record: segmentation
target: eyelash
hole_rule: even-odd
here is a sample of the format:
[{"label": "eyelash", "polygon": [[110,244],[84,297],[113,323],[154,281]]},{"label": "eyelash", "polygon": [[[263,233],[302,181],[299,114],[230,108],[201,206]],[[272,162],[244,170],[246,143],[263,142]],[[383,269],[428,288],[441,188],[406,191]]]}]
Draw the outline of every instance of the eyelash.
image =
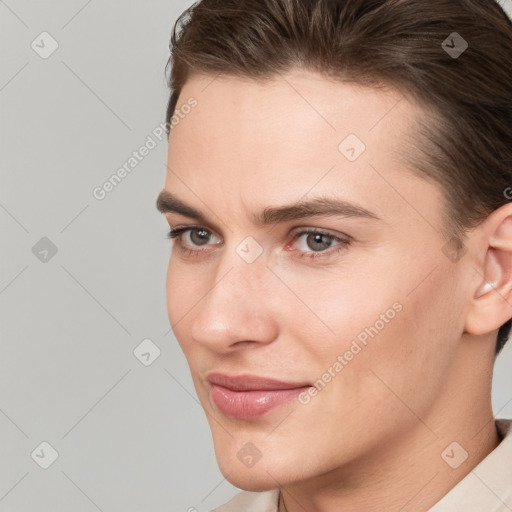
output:
[{"label": "eyelash", "polygon": [[[295,257],[300,258],[304,258],[312,260],[336,255],[351,244],[351,240],[338,237],[329,233],[316,229],[310,229],[301,231],[295,234],[292,241],[295,242],[297,239],[306,234],[318,234],[323,235],[329,239],[329,240],[339,242],[339,245],[335,246],[334,249],[328,248],[322,251],[314,251],[310,252],[306,251],[297,251],[300,253]],[[167,235],[167,239],[178,239],[180,242],[178,246],[181,253],[187,256],[197,257],[199,254],[207,251],[207,249],[200,249],[196,250],[187,248],[182,245],[181,238],[183,234],[189,231],[199,231],[203,230],[209,233],[212,233],[210,231],[200,226],[182,226],[184,227],[175,228],[170,230]]]}]

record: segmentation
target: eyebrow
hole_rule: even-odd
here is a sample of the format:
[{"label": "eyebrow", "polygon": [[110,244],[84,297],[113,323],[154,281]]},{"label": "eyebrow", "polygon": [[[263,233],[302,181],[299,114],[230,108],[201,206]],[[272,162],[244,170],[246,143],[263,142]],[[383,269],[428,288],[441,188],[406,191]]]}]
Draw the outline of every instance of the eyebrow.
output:
[{"label": "eyebrow", "polygon": [[[339,198],[325,197],[317,197],[306,201],[301,201],[287,205],[275,207],[267,207],[264,210],[253,215],[253,222],[258,225],[271,225],[316,216],[329,216],[352,217],[368,219],[381,220],[377,215],[361,206]],[[156,202],[156,206],[159,212],[164,213],[174,213],[191,218],[206,224],[208,220],[202,212],[187,204],[168,191],[164,190],[159,195]]]}]

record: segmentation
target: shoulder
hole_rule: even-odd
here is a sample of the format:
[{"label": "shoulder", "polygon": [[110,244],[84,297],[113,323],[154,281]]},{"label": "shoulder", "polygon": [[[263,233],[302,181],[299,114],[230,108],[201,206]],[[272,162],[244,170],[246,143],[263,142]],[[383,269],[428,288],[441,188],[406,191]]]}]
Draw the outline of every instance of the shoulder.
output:
[{"label": "shoulder", "polygon": [[495,419],[495,421],[496,427],[500,435],[503,439],[512,437],[512,419],[509,419],[501,418],[499,419]]},{"label": "shoulder", "polygon": [[475,511],[503,512],[512,510],[512,466],[510,462],[512,458],[512,419],[495,419],[495,424],[501,440],[500,444],[490,453],[429,510],[429,512]]},{"label": "shoulder", "polygon": [[279,493],[279,488],[267,491],[260,492],[242,491],[237,494],[228,502],[212,510],[212,512],[277,512]]}]

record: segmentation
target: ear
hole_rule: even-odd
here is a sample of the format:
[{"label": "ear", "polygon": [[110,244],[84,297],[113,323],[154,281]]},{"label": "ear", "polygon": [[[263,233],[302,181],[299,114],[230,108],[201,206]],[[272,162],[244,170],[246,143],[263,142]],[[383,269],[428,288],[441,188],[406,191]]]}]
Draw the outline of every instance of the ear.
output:
[{"label": "ear", "polygon": [[471,334],[478,335],[489,333],[495,330],[512,318],[512,203],[508,203],[494,211],[480,226],[482,233],[480,249],[485,252],[482,265],[478,268],[473,268],[480,275],[469,312],[466,318],[465,331]]}]

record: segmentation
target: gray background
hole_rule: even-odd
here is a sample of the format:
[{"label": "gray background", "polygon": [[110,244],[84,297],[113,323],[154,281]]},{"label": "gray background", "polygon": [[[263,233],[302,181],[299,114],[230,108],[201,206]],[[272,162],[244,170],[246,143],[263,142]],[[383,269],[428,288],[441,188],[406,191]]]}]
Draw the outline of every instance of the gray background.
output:
[{"label": "gray background", "polygon": [[[1,157],[0,208],[1,247],[0,282],[1,348],[0,371],[0,512],[188,511],[191,507],[203,512],[223,503],[238,491],[218,471],[206,417],[196,399],[185,358],[169,328],[165,299],[165,275],[170,246],[165,237],[166,224],[153,205],[164,183],[167,143],[151,135],[163,120],[168,95],[164,75],[172,23],[191,2],[180,0],[123,1],[119,0],[0,1],[1,64],[0,69],[0,153]],[[493,392],[493,407],[498,417],[512,417],[512,344],[497,359]],[[158,144],[104,200],[94,199],[93,189],[101,185],[146,142],[150,135]],[[162,351],[156,360],[154,346],[142,359],[153,363],[146,367],[133,351],[147,337]],[[60,46],[46,59],[31,47],[34,40],[39,52],[50,50],[51,42],[42,32],[47,30]],[[58,458],[45,470],[39,465],[51,462],[51,450],[41,442],[46,441],[58,452]]]}]

